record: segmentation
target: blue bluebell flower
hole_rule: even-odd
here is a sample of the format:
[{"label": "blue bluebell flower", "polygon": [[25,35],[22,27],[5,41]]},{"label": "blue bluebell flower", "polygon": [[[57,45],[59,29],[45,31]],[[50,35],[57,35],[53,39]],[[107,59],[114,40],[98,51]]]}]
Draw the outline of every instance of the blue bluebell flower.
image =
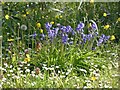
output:
[{"label": "blue bluebell flower", "polygon": [[52,39],[53,39],[55,35],[54,30],[49,30],[48,33],[49,38]]},{"label": "blue bluebell flower", "polygon": [[36,30],[33,35],[32,33],[32,37],[35,38],[36,38],[37,34],[36,35]]},{"label": "blue bluebell flower", "polygon": [[69,45],[72,45],[73,43],[73,41],[71,41],[70,40]]},{"label": "blue bluebell flower", "polygon": [[93,35],[91,34],[87,34],[89,35],[86,35],[87,40],[91,40],[92,37],[93,39]]},{"label": "blue bluebell flower", "polygon": [[40,34],[40,35],[41,38],[39,39],[44,40],[45,36],[45,34],[41,33],[43,34]]},{"label": "blue bluebell flower", "polygon": [[66,33],[66,26],[63,26],[59,29],[61,29],[62,33]]},{"label": "blue bluebell flower", "polygon": [[97,29],[97,26],[94,22],[91,26],[92,29],[95,30]]},{"label": "blue bluebell flower", "polygon": [[62,43],[66,44],[68,41],[68,35],[66,34],[62,34]]},{"label": "blue bluebell flower", "polygon": [[85,25],[83,24],[85,23],[82,23],[78,24],[78,25],[76,29],[78,32],[83,32],[83,29]]},{"label": "blue bluebell flower", "polygon": [[66,32],[68,33],[73,31],[71,30],[73,30],[71,26],[66,26]]},{"label": "blue bluebell flower", "polygon": [[53,36],[57,36],[59,29],[60,28],[54,28],[53,31],[54,29],[54,33],[55,35]]},{"label": "blue bluebell flower", "polygon": [[49,30],[50,30],[51,26],[52,28],[52,23],[51,25],[48,21],[45,25],[46,29]]},{"label": "blue bluebell flower", "polygon": [[106,36],[103,34],[102,34],[98,41],[97,46],[99,46],[103,43],[105,43],[109,40],[110,36]]}]

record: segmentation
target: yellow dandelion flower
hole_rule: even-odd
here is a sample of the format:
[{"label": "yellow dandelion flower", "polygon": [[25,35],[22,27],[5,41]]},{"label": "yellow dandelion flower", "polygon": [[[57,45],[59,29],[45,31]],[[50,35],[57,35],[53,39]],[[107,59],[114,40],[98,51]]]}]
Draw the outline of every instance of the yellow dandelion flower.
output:
[{"label": "yellow dandelion flower", "polygon": [[40,29],[40,33],[43,33],[43,29]]},{"label": "yellow dandelion flower", "polygon": [[120,17],[116,20],[120,22]]},{"label": "yellow dandelion flower", "polygon": [[107,30],[110,26],[111,25],[105,25],[104,28],[105,29]]},{"label": "yellow dandelion flower", "polygon": [[96,77],[94,76],[90,78],[92,79],[90,80],[95,81],[96,79]]},{"label": "yellow dandelion flower", "polygon": [[53,20],[52,22],[49,23],[54,24]]},{"label": "yellow dandelion flower", "polygon": [[24,62],[29,62],[30,60],[30,58],[26,58],[25,57]]},{"label": "yellow dandelion flower", "polygon": [[44,16],[41,17],[44,18]]},{"label": "yellow dandelion flower", "polygon": [[58,19],[59,17],[59,15],[57,15],[54,17]]},{"label": "yellow dandelion flower", "polygon": [[1,3],[4,5],[5,2],[2,1]]},{"label": "yellow dandelion flower", "polygon": [[103,13],[103,16],[106,17],[108,15],[105,13]]},{"label": "yellow dandelion flower", "polygon": [[25,57],[24,62],[29,62],[30,60],[30,55],[28,54],[26,54],[26,59]]},{"label": "yellow dandelion flower", "polygon": [[21,15],[24,17],[26,17],[26,14]]},{"label": "yellow dandelion flower", "polygon": [[29,11],[27,11],[26,13],[28,16],[29,12]]},{"label": "yellow dandelion flower", "polygon": [[42,24],[38,23],[35,25],[39,28],[42,26],[40,25]]},{"label": "yellow dandelion flower", "polygon": [[64,16],[60,15],[60,19],[61,18]]},{"label": "yellow dandelion flower", "polygon": [[30,58],[30,55],[28,54],[25,55],[27,56],[25,57]]},{"label": "yellow dandelion flower", "polygon": [[90,3],[94,3],[94,0],[90,0]]},{"label": "yellow dandelion flower", "polygon": [[113,34],[110,38],[110,40],[115,40],[115,36]]},{"label": "yellow dandelion flower", "polygon": [[14,39],[9,39],[6,41],[10,42],[14,41]]},{"label": "yellow dandelion flower", "polygon": [[8,19],[9,19],[9,15],[5,15],[5,18]]},{"label": "yellow dandelion flower", "polygon": [[89,23],[88,26],[89,29],[91,27],[91,23]]}]

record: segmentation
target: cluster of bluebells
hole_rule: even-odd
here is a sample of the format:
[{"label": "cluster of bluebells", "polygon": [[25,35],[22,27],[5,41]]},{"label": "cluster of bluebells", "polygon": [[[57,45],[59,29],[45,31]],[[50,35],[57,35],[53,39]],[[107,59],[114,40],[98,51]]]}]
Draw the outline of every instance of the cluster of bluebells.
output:
[{"label": "cluster of bluebells", "polygon": [[99,46],[103,43],[106,43],[110,37],[111,36],[106,36],[103,34],[102,34],[99,39],[97,45],[98,46]]},{"label": "cluster of bluebells", "polygon": [[[84,30],[85,24],[81,22],[81,23],[78,24],[75,30],[69,25],[67,26],[63,26],[59,24],[57,24],[57,27],[53,27],[51,23],[47,22],[45,25],[45,27],[47,32],[45,35],[44,33],[40,34],[41,40],[45,40],[43,39],[47,36],[52,42],[54,39],[54,38],[58,38],[58,36],[60,40],[61,38],[61,42],[64,44],[72,44],[74,40],[73,39],[71,41],[71,37],[72,38],[76,35],[79,35],[81,38],[79,42],[81,43],[79,44],[84,44],[88,41],[89,41],[94,38],[98,36],[97,27],[96,23],[94,23],[88,28],[88,32],[90,33],[86,34],[85,35]],[[111,36],[105,36],[103,33],[103,36],[102,34],[98,40],[97,45],[98,46],[102,45],[101,44],[106,42],[110,37]],[[33,35],[34,38],[37,36],[36,31]]]}]

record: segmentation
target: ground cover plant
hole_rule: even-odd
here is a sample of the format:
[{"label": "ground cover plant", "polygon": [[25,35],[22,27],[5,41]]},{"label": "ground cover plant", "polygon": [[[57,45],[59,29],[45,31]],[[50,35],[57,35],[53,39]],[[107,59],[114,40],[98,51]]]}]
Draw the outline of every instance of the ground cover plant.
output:
[{"label": "ground cover plant", "polygon": [[7,88],[68,88],[119,88],[119,62],[120,48],[119,41],[120,33],[119,29],[120,19],[118,8],[119,9],[119,2],[113,3],[97,3],[91,2],[87,3],[87,2],[62,3],[34,2],[5,2],[7,3],[2,2],[3,17],[2,20],[2,34],[3,38],[2,43],[2,61],[0,81],[1,81],[0,87]]}]

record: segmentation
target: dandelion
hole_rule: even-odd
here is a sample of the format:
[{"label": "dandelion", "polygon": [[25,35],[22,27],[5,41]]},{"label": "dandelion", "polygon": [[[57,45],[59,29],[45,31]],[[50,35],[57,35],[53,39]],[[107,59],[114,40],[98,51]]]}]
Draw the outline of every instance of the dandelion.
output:
[{"label": "dandelion", "polygon": [[105,25],[104,28],[105,29],[107,30],[110,26],[111,25]]},{"label": "dandelion", "polygon": [[59,15],[57,15],[54,17],[58,19],[59,17]]},{"label": "dandelion", "polygon": [[53,25],[55,23],[53,21],[49,23]]},{"label": "dandelion", "polygon": [[9,15],[5,15],[5,19],[9,19],[11,17]]},{"label": "dandelion", "polygon": [[96,79],[95,75],[94,77],[93,75],[91,78],[92,81],[95,81]]},{"label": "dandelion", "polygon": [[42,24],[38,23],[36,24],[37,28],[40,28],[42,26],[40,25]]},{"label": "dandelion", "polygon": [[94,3],[94,0],[90,0],[90,3]]},{"label": "dandelion", "polygon": [[60,15],[60,19],[61,18],[64,16]]},{"label": "dandelion", "polygon": [[113,34],[110,38],[110,40],[115,40],[115,36]]},{"label": "dandelion", "polygon": [[14,41],[14,39],[9,39],[6,41],[10,42]]},{"label": "dandelion", "polygon": [[26,14],[23,14],[22,17],[26,17]]},{"label": "dandelion", "polygon": [[23,30],[27,30],[27,26],[25,25],[21,25],[20,29],[21,28]]},{"label": "dandelion", "polygon": [[26,54],[26,59],[25,57],[24,62],[29,62],[30,61],[30,57],[29,54]]},{"label": "dandelion", "polygon": [[28,16],[29,12],[29,11],[27,11],[26,13]]},{"label": "dandelion", "polygon": [[103,13],[103,16],[106,17],[108,15],[105,13]]},{"label": "dandelion", "polygon": [[41,17],[44,18],[44,16]]},{"label": "dandelion", "polygon": [[40,33],[43,33],[43,29],[40,29]]},{"label": "dandelion", "polygon": [[90,22],[88,25],[88,28],[90,28],[92,24]]},{"label": "dandelion", "polygon": [[2,1],[1,3],[4,5],[6,3]]}]

